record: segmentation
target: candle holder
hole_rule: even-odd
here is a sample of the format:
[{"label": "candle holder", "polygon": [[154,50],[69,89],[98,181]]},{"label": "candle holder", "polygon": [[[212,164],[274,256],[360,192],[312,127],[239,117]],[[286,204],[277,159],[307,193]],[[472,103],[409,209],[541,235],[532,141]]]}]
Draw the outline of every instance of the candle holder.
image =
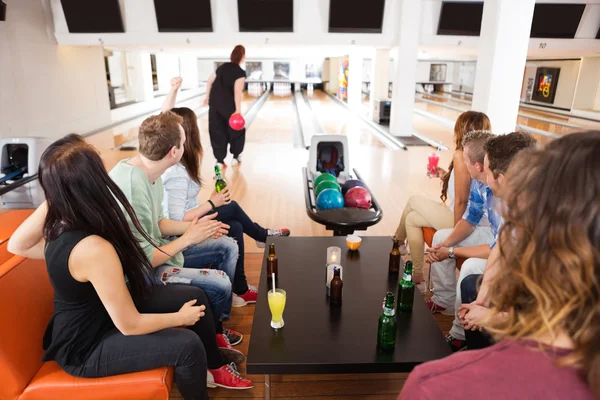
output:
[{"label": "candle holder", "polygon": [[341,249],[338,247],[334,246],[332,247],[328,247],[327,252],[327,265],[334,264],[340,264],[341,260]]}]

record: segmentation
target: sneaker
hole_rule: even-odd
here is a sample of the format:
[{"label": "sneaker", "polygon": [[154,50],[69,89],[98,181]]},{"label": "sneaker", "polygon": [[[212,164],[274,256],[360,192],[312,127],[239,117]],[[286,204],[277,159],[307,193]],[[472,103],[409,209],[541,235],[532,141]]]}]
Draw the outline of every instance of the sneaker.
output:
[{"label": "sneaker", "polygon": [[440,306],[432,301],[431,299],[427,299],[426,302],[427,307],[429,308],[432,313],[433,314],[440,313],[444,315],[454,315],[454,310],[448,309],[444,307]]},{"label": "sneaker", "polygon": [[235,349],[233,349],[229,341],[228,337],[223,334],[217,334],[216,336],[217,340],[217,344],[224,358],[227,363],[234,363],[239,365],[243,363],[245,359],[245,357],[243,353]]},{"label": "sneaker", "polygon": [[223,331],[223,335],[226,336],[231,346],[235,346],[241,343],[243,339],[243,335],[239,332],[235,331],[231,329],[224,328]]},{"label": "sneaker", "polygon": [[218,163],[217,161],[216,166],[218,166],[220,170],[222,170],[226,168],[227,166],[227,164],[219,162]]},{"label": "sneaker", "polygon": [[249,285],[245,294],[239,295],[234,294],[232,305],[232,307],[243,307],[249,304],[253,304],[257,302],[258,291],[256,287]]},{"label": "sneaker", "polygon": [[243,378],[239,373],[235,364],[231,363],[223,366],[217,369],[208,369],[207,378],[207,386],[210,388],[215,387],[219,387],[227,389],[240,390],[250,389],[254,387],[253,383],[248,379]]},{"label": "sneaker", "polygon": [[[284,228],[280,228],[282,229],[267,229],[267,237],[289,237],[291,233],[290,229]],[[261,248],[265,248],[265,242],[261,242],[257,241],[256,242],[257,247]]]},{"label": "sneaker", "polygon": [[450,347],[452,351],[452,352],[456,352],[461,351],[466,349],[466,342],[465,340],[461,340],[454,337],[450,334],[448,334],[445,339],[447,343]]},{"label": "sneaker", "polygon": [[232,166],[238,165],[241,164],[242,158],[242,154],[239,155],[234,157],[232,161]]}]

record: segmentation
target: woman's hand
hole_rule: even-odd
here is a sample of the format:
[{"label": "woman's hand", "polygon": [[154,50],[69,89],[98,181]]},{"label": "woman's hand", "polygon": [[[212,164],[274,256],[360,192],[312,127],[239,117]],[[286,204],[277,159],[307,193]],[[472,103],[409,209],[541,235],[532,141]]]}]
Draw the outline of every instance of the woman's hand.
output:
[{"label": "woman's hand", "polygon": [[203,305],[198,306],[194,306],[198,300],[194,299],[185,303],[181,308],[178,313],[179,313],[181,317],[182,325],[187,326],[191,326],[198,322],[205,314],[204,311],[206,307]]},{"label": "woman's hand", "polygon": [[216,208],[226,205],[231,203],[231,196],[229,188],[227,186],[227,188],[219,193],[215,191],[213,191],[213,193],[210,198],[210,199],[214,204]]},{"label": "woman's hand", "polygon": [[430,178],[434,177],[436,178],[440,178],[446,175],[447,171],[440,167],[436,167],[436,169],[435,173],[432,173],[432,172],[427,165],[427,176]]},{"label": "woman's hand", "polygon": [[463,304],[459,309],[458,317],[465,330],[482,330],[479,324],[489,315],[490,309],[482,306],[474,302],[469,304]]},{"label": "woman's hand", "polygon": [[200,243],[210,238],[217,238],[228,233],[229,226],[220,222],[215,220],[217,213],[213,213],[205,216],[202,219],[194,218],[189,227],[181,237],[185,239],[189,246]]},{"label": "woman's hand", "polygon": [[178,90],[181,86],[182,82],[182,78],[180,77],[175,77],[170,80],[170,83],[173,89]]}]

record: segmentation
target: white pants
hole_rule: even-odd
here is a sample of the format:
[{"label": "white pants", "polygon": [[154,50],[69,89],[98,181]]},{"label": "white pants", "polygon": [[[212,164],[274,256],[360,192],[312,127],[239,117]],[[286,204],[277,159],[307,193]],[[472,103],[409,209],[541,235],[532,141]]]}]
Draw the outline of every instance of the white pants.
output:
[{"label": "white pants", "polygon": [[483,274],[488,259],[474,258],[469,258],[464,262],[460,272],[458,282],[456,286],[455,316],[450,333],[455,339],[465,340],[465,335],[463,326],[460,323],[458,316],[458,310],[462,303],[461,294],[461,284],[464,278],[470,275],[476,275]]},{"label": "white pants", "polygon": [[[450,310],[455,306],[457,299],[456,260],[449,259],[431,264],[431,277],[435,291],[432,297],[432,301],[438,305]],[[486,244],[489,245],[493,242],[493,234],[490,227],[482,227],[478,226],[467,238],[454,247],[472,247]],[[434,246],[445,241],[451,233],[453,229],[444,229],[436,232],[432,241],[432,245]],[[461,303],[458,301],[458,307],[454,308],[455,312]],[[460,286],[458,286],[458,292],[460,295]]]}]

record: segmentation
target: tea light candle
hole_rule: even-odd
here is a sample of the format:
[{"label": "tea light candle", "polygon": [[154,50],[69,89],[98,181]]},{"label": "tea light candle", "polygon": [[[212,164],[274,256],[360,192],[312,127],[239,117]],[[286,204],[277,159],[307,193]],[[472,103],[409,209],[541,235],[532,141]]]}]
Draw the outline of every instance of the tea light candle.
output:
[{"label": "tea light candle", "polygon": [[332,246],[334,247],[329,247],[327,250],[327,265],[335,264],[339,264],[341,261],[341,249],[338,247]]}]

